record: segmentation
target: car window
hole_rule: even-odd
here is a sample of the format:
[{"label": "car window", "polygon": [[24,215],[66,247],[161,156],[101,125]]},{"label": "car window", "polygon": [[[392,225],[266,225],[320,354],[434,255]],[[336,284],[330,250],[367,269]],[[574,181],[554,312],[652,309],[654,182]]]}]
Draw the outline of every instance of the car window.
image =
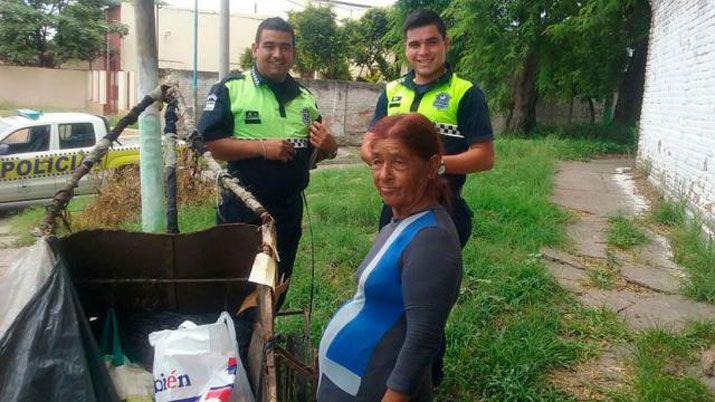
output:
[{"label": "car window", "polygon": [[60,124],[58,128],[59,130],[59,143],[60,149],[67,149],[89,147],[93,146],[95,143],[95,136],[93,124],[89,123],[72,123],[70,124]]},{"label": "car window", "polygon": [[14,132],[4,139],[1,143],[8,146],[8,151],[5,155],[13,154],[49,151],[50,135],[50,125],[44,125],[42,126],[35,126],[21,129]]}]

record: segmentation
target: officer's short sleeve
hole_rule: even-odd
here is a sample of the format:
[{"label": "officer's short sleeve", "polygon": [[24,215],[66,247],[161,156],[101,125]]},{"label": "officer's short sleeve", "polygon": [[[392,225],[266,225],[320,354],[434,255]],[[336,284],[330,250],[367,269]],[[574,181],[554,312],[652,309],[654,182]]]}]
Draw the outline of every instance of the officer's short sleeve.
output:
[{"label": "officer's short sleeve", "polygon": [[233,132],[233,116],[231,115],[230,102],[227,88],[223,82],[219,82],[212,87],[207,98],[206,103],[198,124],[198,130],[205,141],[231,137]]},{"label": "officer's short sleeve", "polygon": [[469,145],[476,143],[489,141],[493,140],[493,132],[490,120],[488,108],[484,93],[476,86],[472,86],[463,96],[460,101],[457,114],[458,126],[459,131],[465,138]]},{"label": "officer's short sleeve", "polygon": [[386,91],[383,91],[378,99],[374,113],[368,129],[372,129],[373,126],[381,119],[387,115],[387,100]]}]

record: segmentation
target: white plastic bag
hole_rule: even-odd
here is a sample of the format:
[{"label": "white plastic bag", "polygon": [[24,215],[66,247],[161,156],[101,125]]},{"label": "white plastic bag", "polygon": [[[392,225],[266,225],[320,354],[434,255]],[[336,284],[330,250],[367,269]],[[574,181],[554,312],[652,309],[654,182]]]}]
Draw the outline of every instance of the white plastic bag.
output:
[{"label": "white plastic bag", "polygon": [[159,402],[182,401],[213,402],[253,402],[254,398],[238,354],[236,336],[233,322],[228,312],[223,312],[216,323],[198,326],[189,321],[182,323],[178,329],[160,331],[149,334],[149,342],[155,348],[153,371],[155,400]]}]

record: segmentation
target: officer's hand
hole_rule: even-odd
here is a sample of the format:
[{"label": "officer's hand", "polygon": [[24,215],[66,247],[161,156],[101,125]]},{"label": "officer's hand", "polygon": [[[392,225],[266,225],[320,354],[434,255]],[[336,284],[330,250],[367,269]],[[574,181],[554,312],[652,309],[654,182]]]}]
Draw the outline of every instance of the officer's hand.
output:
[{"label": "officer's hand", "polygon": [[295,154],[295,150],[292,144],[286,141],[282,140],[267,140],[263,142],[265,149],[265,155],[266,159],[271,160],[279,160],[283,162],[287,162],[293,159]]},{"label": "officer's hand", "polygon": [[326,126],[319,122],[313,122],[310,128],[310,141],[311,145],[316,148],[321,150],[329,154],[334,153],[337,149],[337,145],[333,135],[330,134]]}]

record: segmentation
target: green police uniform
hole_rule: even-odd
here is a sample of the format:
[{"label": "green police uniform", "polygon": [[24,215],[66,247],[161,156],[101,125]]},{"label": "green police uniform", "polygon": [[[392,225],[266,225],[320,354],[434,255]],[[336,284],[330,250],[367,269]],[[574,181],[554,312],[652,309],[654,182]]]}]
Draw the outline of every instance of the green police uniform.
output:
[{"label": "green police uniform", "polygon": [[[444,74],[431,83],[420,85],[414,83],[414,71],[386,85],[386,89],[378,101],[371,126],[384,116],[418,112],[434,122],[439,132],[446,155],[455,155],[467,151],[471,145],[481,142],[491,141],[493,137],[486,101],[483,92],[473,83],[458,76],[447,66]],[[471,212],[461,196],[461,189],[466,180],[466,175],[455,175],[449,174],[445,176],[450,182],[454,197],[451,215],[458,230],[461,246],[465,245],[471,232]],[[383,208],[380,223],[380,228],[391,220],[391,211],[387,208]]]},{"label": "green police uniform", "polygon": [[[267,160],[263,156],[259,157],[229,161],[228,171],[240,179],[241,183],[254,195],[273,216],[277,223],[278,250],[280,255],[279,270],[287,276],[291,276],[298,244],[301,236],[302,204],[300,193],[308,185],[311,155],[314,149],[309,142],[309,129],[312,123],[321,119],[313,95],[289,76],[281,83],[274,82],[260,75],[254,66],[249,75],[233,74],[212,87],[197,128],[206,142],[231,137],[243,140],[285,140],[294,145],[295,157],[290,161]],[[231,194],[224,192],[217,216],[218,224],[235,222],[258,223],[258,218]]]}]

